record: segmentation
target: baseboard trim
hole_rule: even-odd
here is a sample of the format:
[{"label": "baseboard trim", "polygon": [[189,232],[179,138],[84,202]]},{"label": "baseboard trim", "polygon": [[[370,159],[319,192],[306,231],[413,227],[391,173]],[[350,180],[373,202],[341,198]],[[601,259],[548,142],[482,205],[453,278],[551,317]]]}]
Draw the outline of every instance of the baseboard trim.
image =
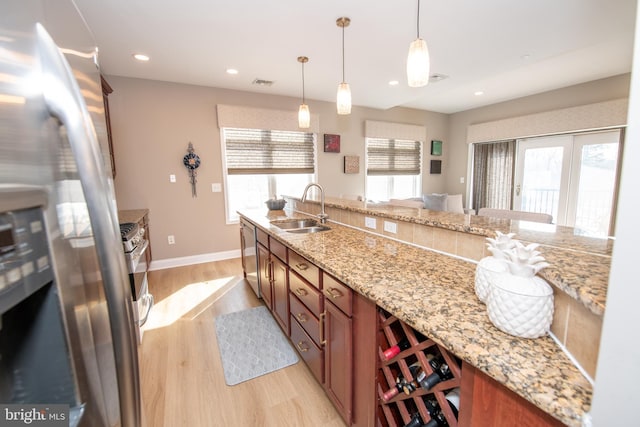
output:
[{"label": "baseboard trim", "polygon": [[225,260],[227,259],[240,258],[241,252],[239,249],[230,251],[211,253],[190,256],[157,260],[151,262],[149,270],[159,270],[169,268],[185,266],[209,262]]}]

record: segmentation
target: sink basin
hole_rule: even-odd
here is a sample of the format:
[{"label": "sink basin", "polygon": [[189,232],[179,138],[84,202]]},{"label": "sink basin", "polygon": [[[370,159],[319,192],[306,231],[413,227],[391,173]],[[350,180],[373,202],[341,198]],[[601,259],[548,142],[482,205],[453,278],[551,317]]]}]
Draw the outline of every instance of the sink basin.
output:
[{"label": "sink basin", "polygon": [[298,220],[288,220],[278,221],[272,222],[272,226],[273,225],[284,230],[299,229],[310,227],[313,227],[318,225],[317,221],[313,219],[300,219]]},{"label": "sink basin", "polygon": [[315,226],[308,227],[302,228],[290,229],[286,230],[291,233],[314,233],[329,230],[331,228],[323,225],[317,225]]}]

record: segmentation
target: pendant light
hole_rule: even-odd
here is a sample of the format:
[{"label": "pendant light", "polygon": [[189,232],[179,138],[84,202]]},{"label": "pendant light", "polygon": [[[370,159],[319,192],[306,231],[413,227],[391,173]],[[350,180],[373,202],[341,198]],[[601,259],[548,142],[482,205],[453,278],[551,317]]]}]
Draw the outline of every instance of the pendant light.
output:
[{"label": "pendant light", "polygon": [[345,82],[344,61],[345,52],[344,45],[344,28],[350,25],[350,19],[347,17],[341,17],[336,20],[336,25],[342,28],[342,82],[339,84],[337,94],[337,113],[340,115],[347,115],[351,113],[351,94],[349,84]]},{"label": "pendant light", "polygon": [[421,87],[427,85],[429,81],[430,61],[428,49],[426,41],[420,38],[419,32],[420,28],[420,0],[418,0],[417,27],[417,39],[411,42],[407,60],[407,71],[408,85],[411,87]]},{"label": "pendant light", "polygon": [[299,128],[305,129],[310,127],[310,113],[308,105],[305,104],[304,74],[304,65],[309,59],[305,56],[301,56],[296,59],[302,64],[302,103],[299,108],[298,115]]}]

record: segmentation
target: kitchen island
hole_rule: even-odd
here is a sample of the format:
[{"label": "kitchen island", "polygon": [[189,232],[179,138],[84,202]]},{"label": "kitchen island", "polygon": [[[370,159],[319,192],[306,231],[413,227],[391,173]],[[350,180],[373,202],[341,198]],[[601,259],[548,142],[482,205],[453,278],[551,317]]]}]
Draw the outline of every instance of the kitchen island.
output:
[{"label": "kitchen island", "polygon": [[291,211],[265,211],[239,212],[273,238],[292,249],[341,281],[358,293],[435,341],[460,358],[563,423],[572,426],[581,425],[583,415],[589,410],[592,391],[591,385],[551,338],[522,339],[503,333],[493,326],[487,316],[485,306],[475,297],[474,286],[475,264],[463,259],[370,233],[330,221],[330,230],[316,233],[304,234],[289,233],[273,225],[271,222],[305,215]]}]

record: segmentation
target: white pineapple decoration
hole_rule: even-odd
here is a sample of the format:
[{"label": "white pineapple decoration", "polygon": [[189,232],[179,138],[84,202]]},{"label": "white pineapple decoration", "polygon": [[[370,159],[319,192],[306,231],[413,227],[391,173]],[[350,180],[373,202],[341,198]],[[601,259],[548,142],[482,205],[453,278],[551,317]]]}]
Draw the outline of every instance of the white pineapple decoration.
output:
[{"label": "white pineapple decoration", "polygon": [[554,306],[553,291],[547,281],[535,275],[549,265],[536,249],[540,246],[534,243],[524,246],[520,241],[514,241],[514,246],[504,251],[506,258],[504,262],[507,267],[506,271],[493,275],[486,302],[488,314],[491,321],[497,328],[512,335],[527,338],[536,338],[547,334],[552,321]]},{"label": "white pineapple decoration", "polygon": [[492,277],[494,274],[501,273],[507,270],[508,266],[506,262],[508,258],[507,252],[516,246],[516,241],[511,239],[516,235],[512,233],[505,234],[496,230],[496,238],[486,238],[488,250],[492,253],[492,256],[486,257],[481,260],[476,268],[475,283],[475,292],[481,302],[486,302],[489,293],[489,289],[493,280]]},{"label": "white pineapple decoration", "polygon": [[533,243],[526,246],[519,241],[514,239],[515,233],[502,233],[497,230],[495,238],[487,238],[487,248],[493,254],[481,260],[476,268],[475,283],[475,292],[479,299],[486,304],[489,318],[496,327],[509,334],[526,338],[536,338],[547,334],[553,317],[553,290],[545,280],[537,276],[538,272],[549,266],[538,250],[539,244]]}]

